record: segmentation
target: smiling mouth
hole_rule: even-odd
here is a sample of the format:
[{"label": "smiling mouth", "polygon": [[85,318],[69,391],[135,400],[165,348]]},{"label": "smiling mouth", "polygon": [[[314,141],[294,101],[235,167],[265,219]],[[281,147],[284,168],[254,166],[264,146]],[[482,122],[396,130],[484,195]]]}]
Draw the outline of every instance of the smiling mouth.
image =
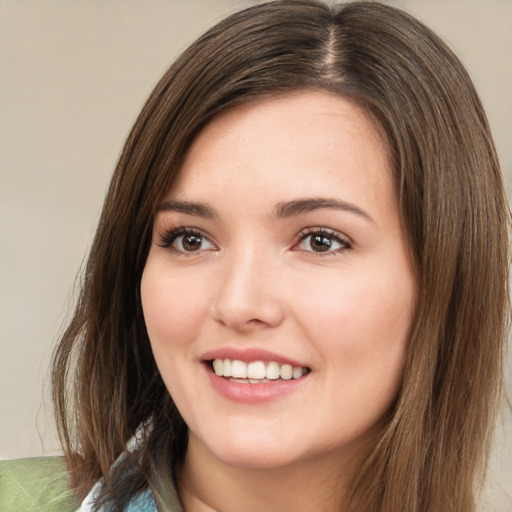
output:
[{"label": "smiling mouth", "polygon": [[278,381],[286,381],[299,379],[310,372],[310,369],[306,367],[294,366],[287,364],[281,364],[275,361],[253,361],[248,363],[240,360],[222,359],[214,359],[208,361],[210,368],[217,376],[222,377],[232,382],[254,384],[268,383]]}]

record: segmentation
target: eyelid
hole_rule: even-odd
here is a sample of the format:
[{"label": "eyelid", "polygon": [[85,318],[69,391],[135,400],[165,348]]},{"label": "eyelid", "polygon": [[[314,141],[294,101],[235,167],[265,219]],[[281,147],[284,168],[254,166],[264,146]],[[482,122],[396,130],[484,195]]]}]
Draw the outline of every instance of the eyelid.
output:
[{"label": "eyelid", "polygon": [[[335,254],[339,254],[352,248],[353,243],[349,237],[338,231],[330,228],[315,226],[301,229],[292,245],[291,250],[312,254],[316,256],[326,256]],[[207,250],[218,250],[218,246],[210,235],[206,234],[202,229],[191,226],[186,226],[182,224],[174,227],[158,230],[158,236],[157,245],[163,248],[179,254],[189,256],[201,253]],[[200,249],[196,251],[186,251],[177,249],[173,247],[173,243],[180,237],[186,235],[196,235],[204,239],[214,247],[213,249]],[[335,249],[331,249],[324,251],[307,250],[299,248],[300,244],[308,237],[314,235],[320,235],[335,241],[342,246]]]},{"label": "eyelid", "polygon": [[[301,251],[306,253],[310,253],[316,256],[326,256],[335,254],[339,254],[348,250],[352,249],[353,243],[349,237],[338,231],[330,228],[322,227],[318,227],[310,227],[304,228],[299,232],[293,245],[291,250]],[[300,249],[298,247],[306,238],[313,235],[321,235],[334,240],[343,246],[340,248],[323,252],[311,251]]]},{"label": "eyelid", "polygon": [[177,238],[186,235],[198,235],[206,240],[217,249],[217,245],[209,235],[205,234],[203,230],[192,226],[179,225],[175,227],[159,230],[158,235],[157,245],[173,252],[185,255],[191,255],[203,252],[205,250],[191,251],[180,251],[173,248],[172,245]]}]

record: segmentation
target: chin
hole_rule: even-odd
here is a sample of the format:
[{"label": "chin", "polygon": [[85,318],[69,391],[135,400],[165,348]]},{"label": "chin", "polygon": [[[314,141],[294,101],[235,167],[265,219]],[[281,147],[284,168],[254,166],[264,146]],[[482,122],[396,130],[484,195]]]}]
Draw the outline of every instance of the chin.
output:
[{"label": "chin", "polygon": [[195,436],[195,441],[214,458],[226,465],[234,467],[250,469],[271,469],[286,466],[294,462],[300,455],[293,452],[290,448],[289,444],[278,435],[260,437],[253,432],[246,432],[242,436],[234,434],[227,429],[217,436],[213,436],[211,431],[201,439]]},{"label": "chin", "polygon": [[215,454],[225,464],[232,467],[255,470],[266,469],[266,470],[284,467],[289,465],[295,461],[291,454],[281,454],[274,451],[271,453],[267,453],[262,449],[252,449],[248,449],[224,452],[221,454]]}]

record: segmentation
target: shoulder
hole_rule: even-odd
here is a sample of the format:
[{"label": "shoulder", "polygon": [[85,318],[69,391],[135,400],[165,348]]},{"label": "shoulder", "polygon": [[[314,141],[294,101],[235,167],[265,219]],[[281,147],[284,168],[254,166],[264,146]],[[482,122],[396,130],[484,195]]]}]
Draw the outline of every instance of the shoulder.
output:
[{"label": "shoulder", "polygon": [[0,461],[0,510],[19,511],[70,512],[76,510],[77,504],[73,493],[69,485],[64,458],[60,457],[36,457],[11,460]]}]

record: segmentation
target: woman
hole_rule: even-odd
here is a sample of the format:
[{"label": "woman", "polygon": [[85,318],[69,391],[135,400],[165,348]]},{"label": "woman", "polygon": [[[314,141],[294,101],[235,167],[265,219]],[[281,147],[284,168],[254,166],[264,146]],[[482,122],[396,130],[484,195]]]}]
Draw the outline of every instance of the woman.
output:
[{"label": "woman", "polygon": [[436,36],[409,15],[385,5],[362,1],[331,8],[321,3],[284,0],[259,5],[224,19],[185,51],[157,85],[130,133],[113,178],[87,265],[78,307],[54,357],[53,377],[56,412],[72,485],[83,509],[141,507],[192,511],[211,510],[474,511],[501,389],[501,370],[507,318],[508,213],[502,180],[485,115],[470,80],[459,61]]}]

